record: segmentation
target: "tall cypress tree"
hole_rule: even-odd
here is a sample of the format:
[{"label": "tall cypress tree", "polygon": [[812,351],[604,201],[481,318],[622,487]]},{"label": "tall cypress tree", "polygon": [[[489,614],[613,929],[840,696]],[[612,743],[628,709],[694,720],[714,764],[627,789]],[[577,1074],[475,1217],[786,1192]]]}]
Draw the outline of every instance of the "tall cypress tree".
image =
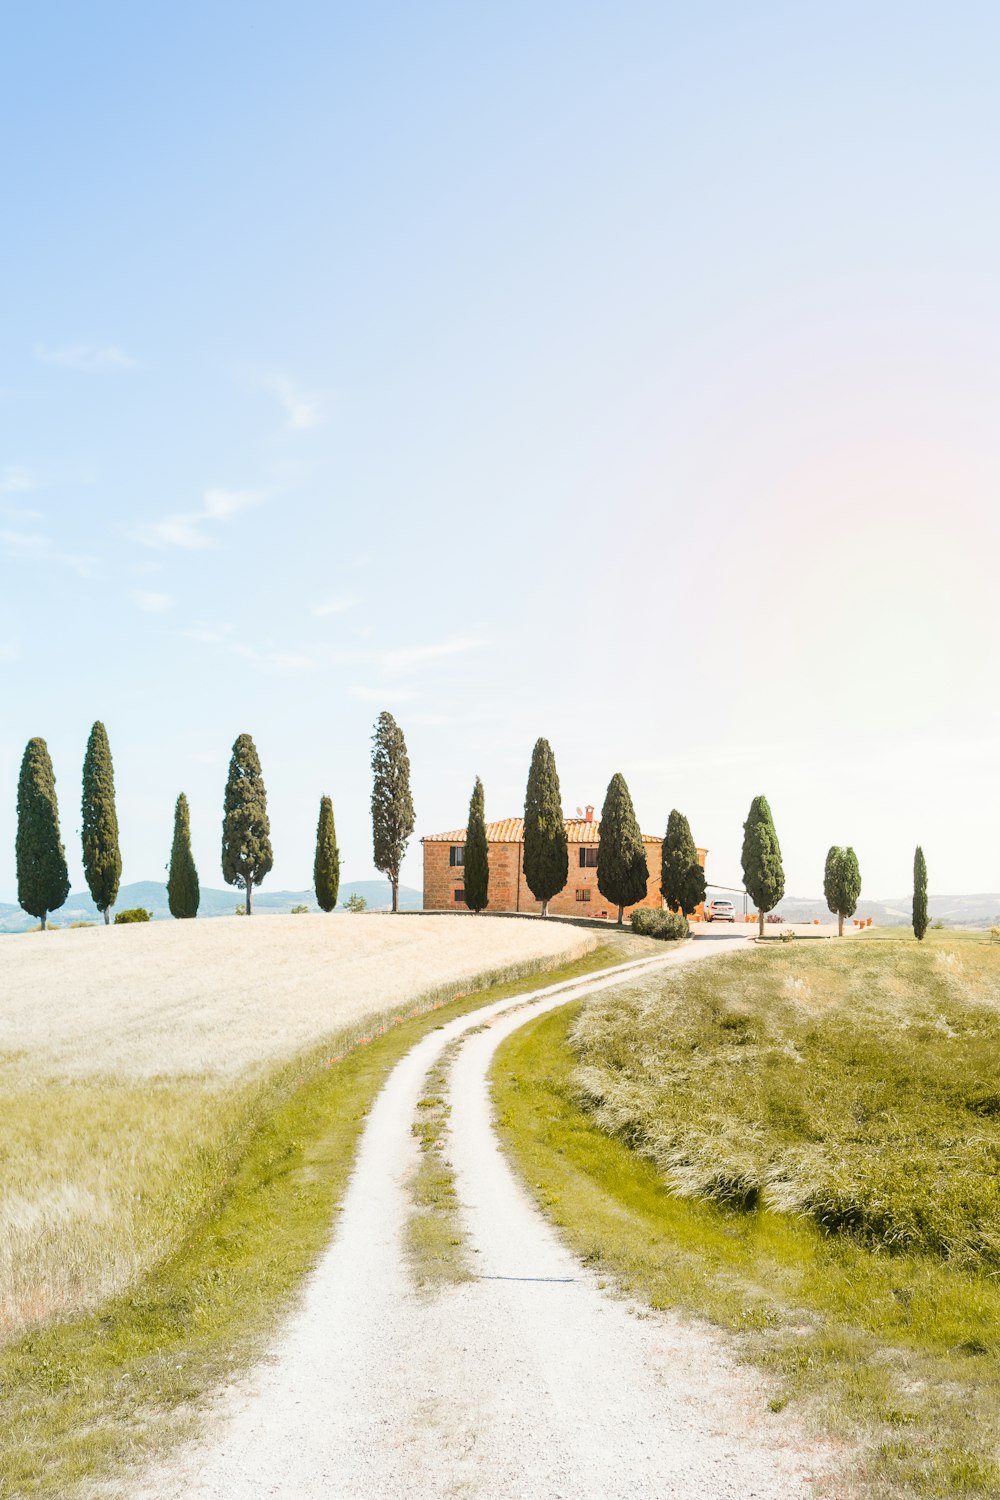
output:
[{"label": "tall cypress tree", "polygon": [[331,797],[324,795],[321,799],[317,831],[317,839],[314,866],[314,887],[317,901],[321,909],[328,913],[335,909],[339,892],[340,868],[340,858],[336,840],[335,825]]},{"label": "tall cypress tree", "polygon": [[402,731],[391,714],[384,710],[377,720],[373,736],[372,764],[373,782],[371,798],[374,862],[377,868],[390,879],[392,894],[392,912],[398,912],[398,892],[401,864],[416,820],[410,785],[410,767],[406,744]]},{"label": "tall cypress tree", "polygon": [[861,891],[861,875],[855,852],[851,847],[832,846],[828,852],[824,874],[824,892],[829,909],[838,916],[838,935],[843,937],[844,917],[854,917]]},{"label": "tall cypress tree", "polygon": [[471,798],[464,850],[464,903],[472,911],[478,913],[487,906],[489,885],[488,845],[486,831],[484,805],[484,793],[481,781],[477,776]]},{"label": "tall cypress tree", "polygon": [[252,736],[244,733],[238,736],[233,747],[225,793],[222,846],[222,873],[226,882],[246,891],[246,916],[252,916],[252,893],[272,869],[273,859],[265,788],[258,754]]},{"label": "tall cypress tree", "polygon": [[175,804],[174,829],[167,886],[168,904],[172,916],[179,919],[196,918],[200,902],[200,886],[191,846],[189,805],[185,794],[181,792]]},{"label": "tall cypress tree", "polygon": [[527,784],[524,813],[523,869],[526,882],[533,895],[542,903],[541,916],[547,916],[549,900],[563,890],[568,880],[568,840],[561,802],[560,783],[551,746],[545,738],[539,738],[534,745]]},{"label": "tall cypress tree", "polygon": [[605,898],[618,906],[618,925],[622,926],[624,907],[643,900],[648,891],[648,866],[643,842],[626,782],[621,773],[615,773],[608,786],[600,820],[597,872],[598,889]]},{"label": "tall cypress tree", "polygon": [[921,847],[917,846],[914,859],[912,923],[915,936],[920,942],[924,939],[928,925],[928,885],[926,861]]},{"label": "tall cypress tree", "polygon": [[105,924],[110,923],[110,910],[118,894],[122,866],[116,808],[113,766],[108,738],[103,722],[97,721],[93,726],[88,740],[83,769],[82,818],[82,842],[84,871],[90,893],[98,910],[103,913]]},{"label": "tall cypress tree", "polygon": [[759,934],[763,938],[765,914],[773,909],[784,895],[784,877],[780,848],[767,798],[759,794],[753,800],[744,828],[742,863],[744,884],[759,912]]},{"label": "tall cypress tree", "polygon": [[675,809],[670,812],[662,848],[661,877],[661,892],[668,907],[689,917],[705,899],[706,887],[704,871],[698,858],[698,853],[687,818]]},{"label": "tall cypress tree", "polygon": [[64,850],[60,838],[57,800],[53,767],[44,739],[35,737],[29,741],[22,760],[19,779],[17,806],[16,859],[19,904],[25,911],[39,919],[42,929],[46,928],[48,914],[62,906],[69,892],[70,886]]}]

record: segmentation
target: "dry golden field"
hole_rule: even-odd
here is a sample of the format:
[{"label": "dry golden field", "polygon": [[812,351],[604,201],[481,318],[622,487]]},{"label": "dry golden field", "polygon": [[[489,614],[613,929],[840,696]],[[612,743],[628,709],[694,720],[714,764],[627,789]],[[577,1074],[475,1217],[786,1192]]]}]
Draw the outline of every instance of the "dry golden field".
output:
[{"label": "dry golden field", "polygon": [[98,1305],[171,1248],[222,1178],[286,1061],[308,1048],[471,986],[479,976],[512,975],[547,961],[558,962],[595,946],[591,933],[558,924],[468,917],[282,915],[56,931],[12,937],[0,942],[0,1301],[0,1339],[59,1315]]}]

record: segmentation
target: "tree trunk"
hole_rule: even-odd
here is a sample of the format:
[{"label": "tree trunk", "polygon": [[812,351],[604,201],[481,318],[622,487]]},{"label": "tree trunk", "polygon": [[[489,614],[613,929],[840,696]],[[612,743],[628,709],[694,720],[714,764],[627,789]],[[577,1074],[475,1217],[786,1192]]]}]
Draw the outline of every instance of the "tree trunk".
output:
[{"label": "tree trunk", "polygon": [[842,912],[838,912],[838,936],[842,938],[844,927],[844,915]]},{"label": "tree trunk", "polygon": [[759,924],[759,937],[764,938],[765,915],[762,910],[758,912]]},{"label": "tree trunk", "polygon": [[398,884],[399,882],[398,875],[391,877],[392,897],[392,905],[391,909],[393,913],[398,913]]},{"label": "tree trunk", "polygon": [[47,913],[43,913],[40,918],[40,926],[42,931],[47,930]]},{"label": "tree trunk", "polygon": [[618,910],[617,926],[623,927],[623,918],[624,906],[620,904]]},{"label": "tree trunk", "polygon": [[252,893],[253,885],[251,880],[247,879],[246,884],[246,914],[248,917],[252,915]]},{"label": "tree trunk", "polygon": [[540,914],[542,918],[548,917],[548,908],[549,902],[547,898],[542,901]]},{"label": "tree trunk", "polygon": [[104,921],[105,925],[110,925],[110,917],[109,908],[106,907],[103,911]]}]

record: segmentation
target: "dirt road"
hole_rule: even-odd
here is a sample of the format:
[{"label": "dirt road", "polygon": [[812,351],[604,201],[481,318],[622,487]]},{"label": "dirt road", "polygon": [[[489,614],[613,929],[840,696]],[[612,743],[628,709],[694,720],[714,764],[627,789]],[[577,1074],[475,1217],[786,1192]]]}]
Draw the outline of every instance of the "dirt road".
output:
[{"label": "dirt road", "polygon": [[[492,1132],[486,1073],[497,1044],[529,1018],[624,977],[623,970],[499,1003],[447,1024],[424,1039],[397,1066],[370,1114],[335,1235],[270,1358],[221,1398],[201,1442],[186,1449],[127,1494],[212,1500],[272,1496],[299,1500],[462,1496],[490,1500],[599,1500],[628,1496],[707,1500],[789,1500],[812,1493],[818,1457],[786,1418],[770,1413],[759,1377],[735,1364],[722,1337],[674,1316],[652,1314],[606,1292],[563,1246],[513,1176]],[[412,1126],[426,1071],[449,1044],[464,1036],[451,1073],[448,1142],[476,1274],[473,1280],[430,1294],[414,1291],[401,1242],[410,1202],[405,1185],[417,1158]],[[652,964],[693,962],[743,944],[743,936],[690,943],[669,956],[623,966],[625,975]]]}]

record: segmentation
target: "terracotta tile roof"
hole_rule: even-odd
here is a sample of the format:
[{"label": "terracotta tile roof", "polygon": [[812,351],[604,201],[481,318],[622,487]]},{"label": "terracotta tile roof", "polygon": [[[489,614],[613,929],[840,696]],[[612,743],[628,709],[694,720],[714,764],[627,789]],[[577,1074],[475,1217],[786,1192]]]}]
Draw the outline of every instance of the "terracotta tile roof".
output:
[{"label": "terracotta tile roof", "polygon": [[[486,824],[487,842],[492,843],[522,843],[524,835],[524,818],[509,818],[500,821]],[[599,820],[589,821],[584,818],[566,819],[568,844],[597,844],[599,840]],[[424,836],[420,842],[440,842],[452,844],[461,844],[465,842],[466,828],[462,828],[443,833]],[[644,842],[660,844],[663,839],[659,836],[643,835]]]}]

